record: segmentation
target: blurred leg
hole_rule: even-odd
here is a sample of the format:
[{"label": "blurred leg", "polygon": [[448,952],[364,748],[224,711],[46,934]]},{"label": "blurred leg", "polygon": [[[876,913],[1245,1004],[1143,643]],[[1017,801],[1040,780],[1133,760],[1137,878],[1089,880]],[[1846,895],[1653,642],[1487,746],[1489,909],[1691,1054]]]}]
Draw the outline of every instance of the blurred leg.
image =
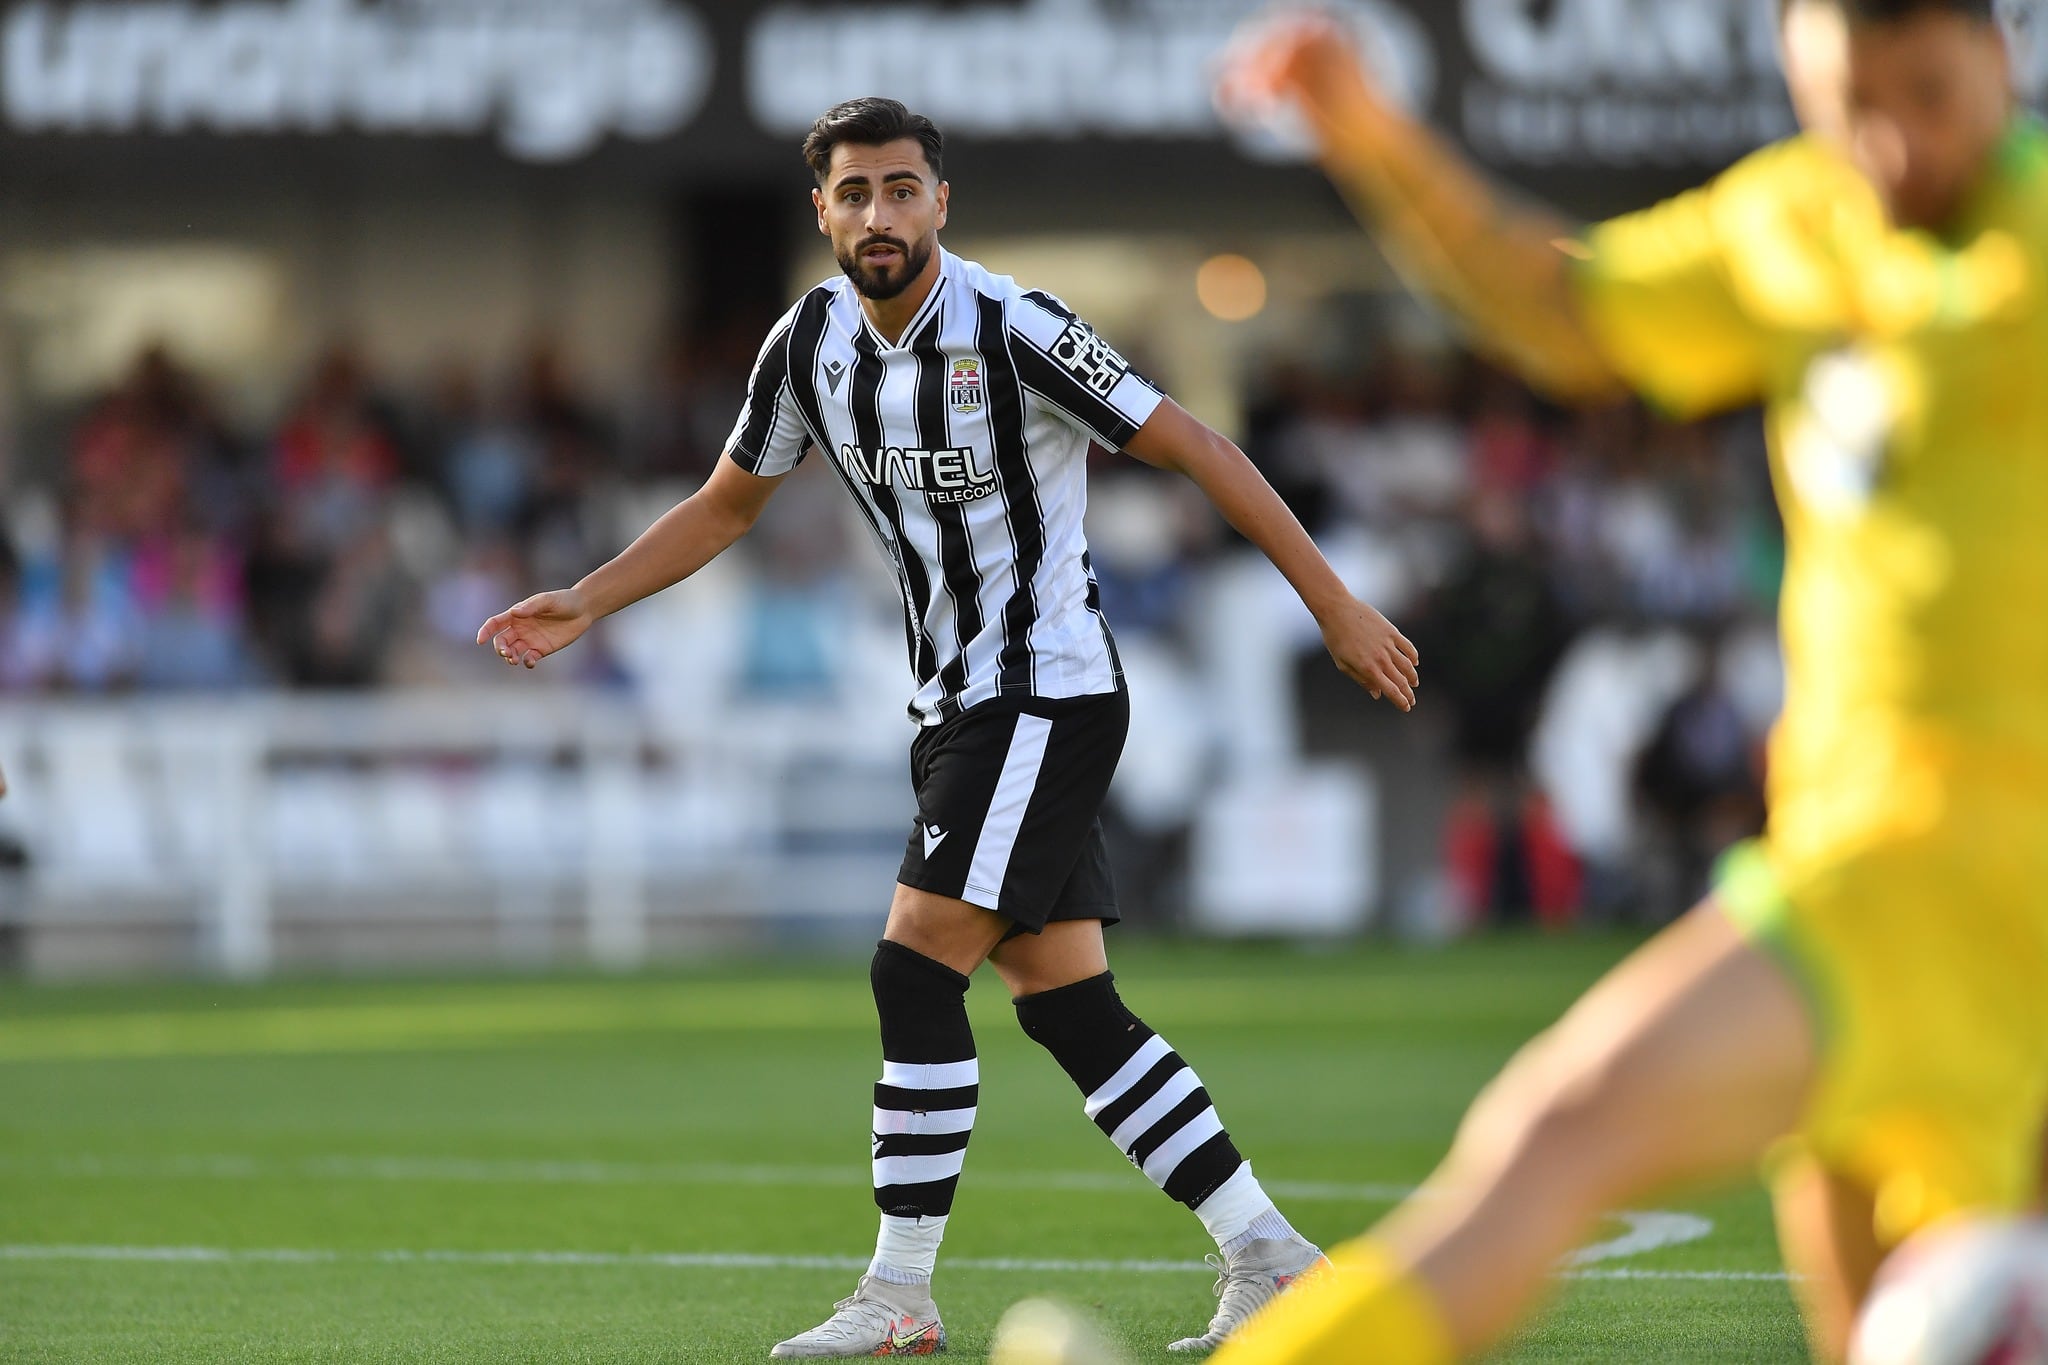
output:
[{"label": "blurred leg", "polygon": [[1582,1241],[1602,1212],[1666,1186],[1744,1170],[1797,1122],[1815,1067],[1815,1042],[1803,999],[1784,971],[1711,909],[1693,912],[1608,975],[1553,1028],[1522,1053],[1472,1107],[1449,1155],[1422,1195],[1405,1203],[1362,1243],[1334,1258],[1361,1268],[1309,1287],[1254,1323],[1217,1365],[1350,1359],[1346,1342],[1383,1341],[1388,1330],[1409,1338],[1411,1350],[1392,1343],[1374,1358],[1390,1362],[1434,1361],[1478,1352],[1514,1324],[1543,1290],[1561,1257]]},{"label": "blurred leg", "polygon": [[1815,1062],[1814,1041],[1804,1002],[1784,971],[1710,909],[1690,914],[1614,971],[1518,1060],[1473,1108],[1446,1163],[1429,1183],[1434,1199],[1412,1202],[1383,1225],[1381,1238],[1416,1266],[1455,1325],[1461,1346],[1477,1349],[1511,1325],[1554,1267],[1605,1210],[1666,1185],[1743,1171],[1797,1122]]},{"label": "blurred leg", "polygon": [[1804,1156],[1787,1163],[1772,1182],[1780,1242],[1787,1264],[1795,1274],[1795,1290],[1802,1308],[1815,1360],[1833,1363],[1844,1359],[1858,1309],[1868,1293],[1885,1255],[1876,1238],[1874,1198],[1868,1189]]}]

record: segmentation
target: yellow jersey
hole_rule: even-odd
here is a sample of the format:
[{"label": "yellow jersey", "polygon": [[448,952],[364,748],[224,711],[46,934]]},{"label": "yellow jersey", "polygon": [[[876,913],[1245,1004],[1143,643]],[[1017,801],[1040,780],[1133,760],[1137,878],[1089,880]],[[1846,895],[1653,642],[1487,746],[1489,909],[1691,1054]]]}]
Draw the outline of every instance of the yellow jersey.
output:
[{"label": "yellow jersey", "polygon": [[1795,872],[1959,820],[1957,784],[2041,808],[2048,841],[2048,262],[2048,130],[2028,116],[2016,120],[1957,224],[1942,236],[1892,228],[1870,184],[1820,141],[1803,136],[1760,150],[1702,189],[1591,229],[1576,279],[1583,315],[1618,373],[1659,406],[1683,417],[1758,400],[1766,404],[1774,482],[1786,525],[1788,558],[1781,607],[1788,698],[1771,746],[1771,848],[1786,871]]}]

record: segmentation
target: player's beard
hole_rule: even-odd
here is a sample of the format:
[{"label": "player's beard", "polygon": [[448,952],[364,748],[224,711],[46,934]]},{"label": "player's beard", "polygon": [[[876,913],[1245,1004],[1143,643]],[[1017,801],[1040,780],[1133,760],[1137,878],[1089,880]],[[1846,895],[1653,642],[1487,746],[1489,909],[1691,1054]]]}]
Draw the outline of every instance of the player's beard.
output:
[{"label": "player's beard", "polygon": [[[891,237],[871,236],[863,239],[850,251],[834,251],[837,264],[864,298],[876,301],[887,301],[903,293],[928,265],[933,251],[933,240],[929,235],[913,245]],[[870,267],[862,259],[860,253],[873,244],[895,247],[899,255],[898,263],[892,267]]]}]

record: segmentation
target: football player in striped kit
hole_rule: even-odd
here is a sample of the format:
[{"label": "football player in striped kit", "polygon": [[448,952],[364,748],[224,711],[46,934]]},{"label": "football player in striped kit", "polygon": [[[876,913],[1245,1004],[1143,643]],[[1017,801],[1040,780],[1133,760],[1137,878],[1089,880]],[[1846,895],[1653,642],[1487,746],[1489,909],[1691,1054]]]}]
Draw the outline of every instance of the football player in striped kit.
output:
[{"label": "football player in striped kit", "polygon": [[805,140],[820,231],[829,236],[844,276],[813,288],[774,326],[723,458],[705,486],[574,588],[533,597],[485,623],[479,634],[510,664],[531,667],[606,615],[690,576],[747,531],[783,477],[815,449],[846,487],[901,583],[917,735],[911,751],[918,810],[872,974],[884,1071],[873,1095],[873,1186],[881,1226],[870,1270],[824,1324],[774,1346],[776,1358],[932,1354],[945,1340],[930,1283],[976,1114],[979,1074],[964,998],[972,970],[990,961],[1014,998],[1019,1023],[1075,1081],[1090,1119],[1166,1193],[1193,1210],[1219,1245],[1219,1307],[1208,1329],[1172,1348],[1207,1351],[1321,1257],[1281,1216],[1234,1145],[1194,1070],[1120,1001],[1106,958],[1102,928],[1118,918],[1098,816],[1128,729],[1128,698],[1082,535],[1086,456],[1093,441],[1192,478],[1236,529],[1268,555],[1315,615],[1335,663],[1373,694],[1409,710],[1418,680],[1416,650],[1376,611],[1353,597],[1244,454],[1165,397],[1060,301],[954,256],[937,244],[948,204],[939,130],[895,101],[865,97],[832,108]]}]

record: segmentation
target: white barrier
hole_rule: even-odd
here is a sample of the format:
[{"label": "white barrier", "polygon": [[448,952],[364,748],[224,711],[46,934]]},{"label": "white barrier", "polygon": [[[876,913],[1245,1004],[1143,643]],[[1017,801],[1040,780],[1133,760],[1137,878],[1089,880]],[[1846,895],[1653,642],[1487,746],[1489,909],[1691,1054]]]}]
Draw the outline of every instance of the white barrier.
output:
[{"label": "white barrier", "polygon": [[662,726],[628,701],[598,693],[524,690],[509,692],[10,703],[0,710],[0,754],[13,786],[0,820],[29,850],[26,890],[0,912],[30,934],[153,926],[183,944],[188,964],[258,976],[278,962],[280,927],[460,919],[487,923],[500,955],[515,959],[560,956],[559,924],[581,922],[580,954],[610,967],[642,961],[660,920],[881,915],[911,814],[900,736],[883,727],[849,727],[834,708],[733,706],[700,727]]}]

